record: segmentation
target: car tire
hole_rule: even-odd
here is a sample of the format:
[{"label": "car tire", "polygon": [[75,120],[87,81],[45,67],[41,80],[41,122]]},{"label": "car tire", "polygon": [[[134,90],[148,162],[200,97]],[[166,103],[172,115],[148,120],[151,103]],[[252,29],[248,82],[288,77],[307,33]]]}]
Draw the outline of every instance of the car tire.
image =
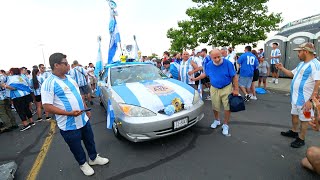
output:
[{"label": "car tire", "polygon": [[113,133],[115,137],[121,140],[122,140],[122,138],[121,134],[120,134],[118,129],[117,124],[116,122],[113,122],[112,127]]}]

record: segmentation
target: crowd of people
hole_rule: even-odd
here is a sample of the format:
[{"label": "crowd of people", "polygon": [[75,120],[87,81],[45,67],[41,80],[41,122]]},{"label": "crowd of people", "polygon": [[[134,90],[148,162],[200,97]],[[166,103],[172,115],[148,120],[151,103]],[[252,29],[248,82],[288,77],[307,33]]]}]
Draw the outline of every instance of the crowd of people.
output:
[{"label": "crowd of people", "polygon": [[[287,70],[280,62],[281,54],[277,43],[273,43],[273,49],[270,56],[271,64],[264,60],[265,56],[263,49],[253,50],[251,46],[246,46],[242,55],[237,56],[233,48],[212,49],[209,53],[206,48],[199,50],[193,50],[191,54],[187,51],[171,55],[166,50],[161,61],[155,61],[147,58],[144,62],[153,63],[167,76],[181,81],[202,92],[202,90],[209,94],[205,99],[211,101],[214,118],[210,128],[215,129],[222,124],[222,135],[230,136],[229,122],[231,113],[229,103],[229,95],[242,96],[245,102],[258,99],[255,90],[255,82],[258,81],[258,87],[262,84],[265,89],[267,85],[267,78],[272,72],[272,79],[270,83],[278,84],[279,70],[288,76],[293,78],[291,88],[291,99],[292,129],[281,133],[280,135],[296,139],[290,145],[294,148],[304,147],[307,128],[311,124],[314,129],[319,130],[319,120],[320,101],[319,91],[320,79],[320,63],[314,56],[315,49],[313,43],[305,43],[295,49],[301,61],[294,70]],[[65,55],[61,53],[55,53],[50,56],[49,61],[52,72],[46,71],[44,65],[33,66],[32,71],[28,71],[26,67],[18,68],[12,68],[7,72],[0,70],[0,122],[1,130],[10,130],[19,128],[12,113],[12,108],[16,111],[22,122],[22,127],[19,131],[24,131],[35,125],[35,121],[50,120],[49,114],[54,114],[61,134],[79,164],[80,168],[85,175],[91,175],[95,173],[90,165],[104,165],[110,161],[106,158],[100,157],[97,153],[89,119],[91,115],[90,111],[84,111],[88,108],[87,103],[93,105],[92,97],[95,91],[97,82],[94,72],[94,67],[92,63],[85,67],[75,60],[70,66]],[[307,152],[307,157],[302,160],[301,165],[320,174],[320,147],[310,147]],[[90,158],[88,164],[81,142],[82,140]],[[225,116],[222,123],[220,119],[221,105]],[[33,103],[37,109],[33,112]],[[38,118],[33,119],[35,113]],[[313,105],[316,111],[314,116]]]}]

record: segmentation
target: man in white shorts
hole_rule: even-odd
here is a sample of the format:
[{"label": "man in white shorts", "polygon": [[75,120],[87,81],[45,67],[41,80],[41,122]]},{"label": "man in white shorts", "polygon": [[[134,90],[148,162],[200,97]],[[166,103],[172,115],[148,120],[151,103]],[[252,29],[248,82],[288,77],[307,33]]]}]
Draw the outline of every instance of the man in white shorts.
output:
[{"label": "man in white shorts", "polygon": [[[318,90],[320,83],[320,65],[319,61],[315,58],[313,54],[315,51],[314,44],[308,42],[300,45],[299,48],[294,49],[294,51],[298,51],[298,56],[301,61],[295,69],[291,71],[284,68],[281,63],[277,64],[276,68],[284,72],[288,76],[293,78],[291,85],[291,101],[292,107],[291,111],[292,117],[292,129],[286,132],[281,132],[281,135],[297,139],[291,143],[291,147],[298,148],[305,145],[305,137],[307,130],[309,122],[313,113],[312,109],[312,99],[317,96]],[[298,135],[299,123],[300,119],[301,127],[300,132]],[[305,112],[309,112],[308,116]]]}]

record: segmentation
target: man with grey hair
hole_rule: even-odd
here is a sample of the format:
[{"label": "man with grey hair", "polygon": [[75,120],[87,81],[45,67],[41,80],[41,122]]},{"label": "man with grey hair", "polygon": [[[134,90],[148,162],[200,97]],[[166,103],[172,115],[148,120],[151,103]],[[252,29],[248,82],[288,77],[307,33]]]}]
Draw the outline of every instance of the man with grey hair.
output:
[{"label": "man with grey hair", "polygon": [[[230,114],[231,114],[230,109],[228,97],[231,93],[235,96],[238,96],[239,92],[238,88],[238,79],[232,63],[229,61],[222,58],[222,53],[217,49],[215,49],[210,52],[210,58],[213,59],[206,64],[204,73],[199,76],[200,77],[190,79],[194,81],[202,79],[208,76],[210,79],[211,84],[210,91],[211,98],[214,115],[214,121],[211,125],[211,128],[217,128],[217,126],[221,124],[220,122],[220,118],[219,114],[221,105],[223,105],[224,109],[224,123],[222,126],[222,134],[226,136],[230,135],[229,130],[228,122],[229,124]],[[233,89],[231,88],[233,84]]]}]

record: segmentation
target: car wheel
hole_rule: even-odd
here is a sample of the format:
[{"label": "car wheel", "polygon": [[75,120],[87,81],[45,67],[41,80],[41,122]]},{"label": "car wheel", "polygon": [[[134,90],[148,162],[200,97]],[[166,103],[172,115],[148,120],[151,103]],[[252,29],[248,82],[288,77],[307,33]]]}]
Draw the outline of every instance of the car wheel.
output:
[{"label": "car wheel", "polygon": [[116,138],[121,139],[122,139],[122,137],[120,133],[119,132],[116,122],[113,122],[112,127],[113,132]]}]

